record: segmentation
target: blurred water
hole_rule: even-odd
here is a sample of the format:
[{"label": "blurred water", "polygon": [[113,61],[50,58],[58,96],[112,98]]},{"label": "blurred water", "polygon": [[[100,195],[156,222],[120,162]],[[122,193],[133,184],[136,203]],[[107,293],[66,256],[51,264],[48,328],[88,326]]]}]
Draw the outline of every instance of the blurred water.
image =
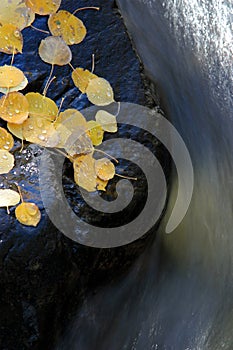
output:
[{"label": "blurred water", "polygon": [[[224,0],[118,0],[123,15],[149,76],[156,82],[160,92],[163,106],[169,118],[181,134],[190,152],[194,166],[195,186],[192,203],[186,216],[181,225],[170,235],[164,234],[165,218],[157,238],[135,264],[130,273],[115,284],[103,288],[93,297],[89,297],[80,311],[68,335],[60,349],[72,349],[87,350],[92,349],[110,350],[173,349],[178,350],[233,349],[233,191],[233,133],[232,96],[233,80],[232,76],[233,60],[233,2]],[[176,191],[175,177],[169,206],[172,207]]]}]

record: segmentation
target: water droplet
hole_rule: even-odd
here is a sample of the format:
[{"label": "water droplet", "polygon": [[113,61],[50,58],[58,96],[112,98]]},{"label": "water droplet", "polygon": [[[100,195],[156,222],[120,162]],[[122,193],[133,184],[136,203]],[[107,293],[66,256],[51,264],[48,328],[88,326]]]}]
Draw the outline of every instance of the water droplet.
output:
[{"label": "water droplet", "polygon": [[44,141],[45,141],[45,136],[44,135],[40,135],[38,136],[39,140]]},{"label": "water droplet", "polygon": [[20,112],[17,108],[15,111],[16,115],[17,114]]}]

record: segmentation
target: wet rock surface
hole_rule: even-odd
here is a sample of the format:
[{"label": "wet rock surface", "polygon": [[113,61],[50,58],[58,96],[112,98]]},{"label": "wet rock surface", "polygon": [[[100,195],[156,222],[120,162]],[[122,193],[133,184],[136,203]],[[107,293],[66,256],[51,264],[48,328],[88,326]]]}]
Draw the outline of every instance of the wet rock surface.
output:
[{"label": "wet rock surface", "polygon": [[[76,309],[85,299],[86,293],[92,293],[103,284],[110,283],[124,273],[144,248],[150,238],[150,234],[127,246],[111,249],[95,249],[80,245],[70,240],[57,230],[49,219],[44,209],[40,195],[38,175],[38,161],[43,149],[35,145],[26,144],[22,153],[20,153],[21,143],[16,140],[14,150],[17,166],[6,176],[0,176],[0,187],[16,189],[15,183],[20,184],[25,200],[31,200],[39,206],[43,217],[36,228],[23,226],[16,221],[13,207],[8,215],[5,209],[0,209],[0,267],[1,271],[0,306],[0,350],[52,349],[56,340],[72,318]],[[72,47],[73,56],[72,65],[91,69],[92,54],[95,53],[95,73],[109,80],[114,90],[116,101],[129,102],[150,106],[154,102],[143,81],[140,64],[131,44],[120,16],[112,0],[78,1],[78,6],[100,6],[102,11],[82,11],[78,15],[87,26],[88,34],[83,43]],[[29,91],[42,92],[49,73],[50,66],[40,60],[38,53],[38,46],[41,39],[47,35],[28,28],[23,31],[24,39],[24,55],[16,55],[14,64],[25,72],[29,80],[25,93]],[[84,202],[77,187],[73,181],[71,165],[66,161],[63,171],[63,179],[64,191],[68,201],[76,214],[86,220],[101,226],[121,224],[122,215],[112,217],[98,216]],[[55,68],[56,80],[52,83],[47,96],[54,99],[58,106],[64,96],[63,108],[76,108],[80,110],[89,106],[88,99],[75,88],[70,77],[71,71],[69,66]],[[135,193],[132,205],[126,214],[129,219],[140,211],[146,199],[146,182],[141,171],[137,167],[122,160],[119,165],[130,175],[138,176],[141,180],[134,184]],[[117,136],[124,137],[131,137],[146,143],[150,143],[151,150],[155,152],[164,169],[167,170],[167,157],[164,157],[164,149],[157,142],[144,132],[133,128],[130,130],[121,125]],[[71,1],[62,1],[61,9],[75,11],[77,4]],[[48,17],[38,17],[34,25],[39,28],[47,30],[46,23]],[[106,196],[114,197],[116,179],[110,182]],[[1,54],[1,65],[10,63],[11,57]],[[3,121],[0,126],[5,126]]]}]

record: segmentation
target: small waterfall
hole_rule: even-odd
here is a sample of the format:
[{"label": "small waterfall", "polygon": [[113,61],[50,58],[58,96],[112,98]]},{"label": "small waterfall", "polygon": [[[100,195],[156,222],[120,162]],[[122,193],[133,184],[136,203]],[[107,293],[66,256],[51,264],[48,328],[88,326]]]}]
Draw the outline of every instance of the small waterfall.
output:
[{"label": "small waterfall", "polygon": [[[135,263],[128,275],[110,286],[104,287],[94,296],[89,297],[79,312],[60,349],[78,350],[117,350],[172,349],[176,350],[233,349],[232,329],[233,325],[233,169],[233,117],[232,113],[233,63],[232,59],[233,49],[233,6],[231,0],[118,0],[124,18],[149,77],[154,81],[160,92],[162,105],[168,117],[183,138],[189,150],[194,167],[195,185],[192,202],[187,214],[180,226],[170,235],[164,234],[164,224],[162,223],[157,238]],[[167,212],[172,205],[175,195],[175,179]]]}]

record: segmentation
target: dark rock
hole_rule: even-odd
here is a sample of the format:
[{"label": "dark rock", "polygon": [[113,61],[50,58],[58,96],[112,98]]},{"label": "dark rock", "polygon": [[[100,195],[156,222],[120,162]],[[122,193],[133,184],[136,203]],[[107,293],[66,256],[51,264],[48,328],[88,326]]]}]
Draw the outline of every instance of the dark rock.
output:
[{"label": "dark rock", "polygon": [[[111,249],[95,249],[80,245],[68,239],[55,228],[47,216],[40,197],[37,162],[42,150],[37,145],[26,145],[23,152],[19,153],[20,143],[15,143],[16,168],[6,176],[0,176],[1,187],[15,188],[16,181],[20,185],[24,196],[37,204],[42,212],[42,219],[37,228],[23,226],[16,221],[13,208],[8,216],[5,209],[0,209],[0,259],[1,279],[0,350],[50,349],[73,315],[74,310],[83,302],[86,293],[95,293],[95,289],[114,280],[124,273],[144,248],[148,238],[147,236],[127,246]],[[79,16],[87,26],[88,34],[83,43],[72,47],[73,57],[72,64],[90,69],[93,52],[95,54],[96,74],[108,79],[113,87],[117,101],[131,102],[144,105],[153,103],[152,99],[148,100],[140,71],[140,63],[133,49],[113,0],[92,0],[88,1],[78,1],[78,6],[101,6],[101,11],[81,11]],[[39,59],[38,52],[38,44],[46,35],[29,28],[23,30],[24,40],[24,55],[16,55],[14,64],[25,72],[29,79],[29,84],[24,92],[31,91],[42,92],[49,73],[50,66]],[[88,100],[74,86],[70,77],[71,69],[67,66],[54,68],[57,79],[52,83],[47,96],[52,97],[58,105],[64,95],[65,97],[63,108],[73,108],[82,109],[89,106]],[[96,224],[100,219],[83,201],[73,181],[69,164],[64,166],[64,187],[67,198],[76,213],[86,220],[93,220]],[[165,169],[167,164],[164,158],[164,150],[159,147],[157,140],[152,140],[152,148],[158,155]],[[137,184],[135,188],[137,199],[145,200],[145,181]],[[127,130],[122,127],[119,131],[120,136],[131,132],[131,136],[140,139],[146,138],[139,130]],[[39,28],[46,29],[47,17],[38,17],[34,25]],[[71,1],[63,1],[61,8],[74,11],[76,5]],[[12,57],[0,54],[1,64],[9,64]],[[110,197],[114,191],[114,180],[109,189]],[[105,225],[109,225],[109,219],[102,216]],[[132,168],[130,173],[141,172],[136,168]],[[114,222],[120,224],[120,217],[116,216]],[[126,166],[123,161],[120,166]]]}]

